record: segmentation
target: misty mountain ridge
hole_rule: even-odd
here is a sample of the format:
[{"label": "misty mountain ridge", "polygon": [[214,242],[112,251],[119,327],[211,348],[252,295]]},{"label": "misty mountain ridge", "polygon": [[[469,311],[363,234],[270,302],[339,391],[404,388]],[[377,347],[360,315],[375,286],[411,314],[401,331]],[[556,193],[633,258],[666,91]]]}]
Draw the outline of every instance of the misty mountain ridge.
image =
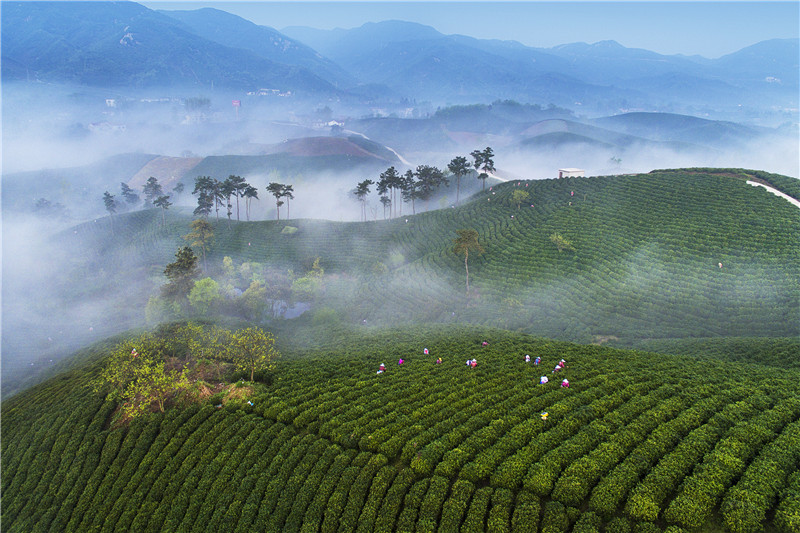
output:
[{"label": "misty mountain ridge", "polygon": [[[9,3],[3,5],[2,32],[3,81],[21,79],[113,87],[192,87],[252,89],[263,87],[335,94],[336,90],[331,84],[304,68],[277,63],[246,50],[224,46],[187,31],[186,26],[171,18],[134,3],[87,2]],[[10,69],[6,68],[7,61],[14,66]]]},{"label": "misty mountain ridge", "polygon": [[[775,141],[786,142],[795,133],[668,113],[629,113],[588,120],[579,118],[564,108],[526,105],[511,101],[499,101],[489,105],[481,104],[443,108],[429,117],[420,119],[382,118],[347,119],[338,128],[341,132],[245,120],[226,130],[207,152],[179,154],[167,151],[115,156],[82,166],[7,173],[3,177],[4,209],[8,212],[28,212],[36,199],[42,198],[68,206],[73,219],[83,220],[103,214],[101,202],[83,202],[85,193],[117,192],[122,181],[139,191],[149,176],[156,177],[168,193],[180,181],[191,191],[196,176],[209,175],[221,180],[233,173],[248,178],[270,175],[275,179],[302,180],[306,183],[324,183],[330,175],[350,176],[354,173],[374,177],[393,164],[403,171],[421,164],[434,164],[442,168],[456,155],[464,155],[481,146],[493,146],[497,155],[498,174],[526,178],[553,177],[561,166],[579,166],[594,174],[645,171],[660,163],[678,161],[687,166],[718,166],[717,161],[729,160],[729,153],[754,154],[750,168],[776,168],[775,156],[759,147],[776,145]],[[191,130],[171,130],[169,134],[180,146],[192,139]],[[133,128],[116,134],[122,140],[150,133]],[[87,132],[86,142],[102,142],[105,133]],[[276,142],[262,132],[274,127],[282,140]],[[187,195],[181,200],[185,204],[195,201]]]},{"label": "misty mountain ridge", "polygon": [[[354,102],[378,99],[387,103],[405,98],[454,103],[490,102],[501,97],[533,103],[549,103],[606,113],[627,109],[680,112],[733,112],[744,109],[793,109],[797,107],[798,69],[798,39],[765,41],[716,59],[677,55],[667,56],[646,50],[627,48],[614,41],[563,44],[549,49],[528,47],[513,41],[478,39],[461,35],[445,35],[430,26],[397,20],[365,24],[355,29],[323,31],[290,26],[279,32],[217,9],[153,11],[134,3],[4,3],[2,44],[3,80],[26,79],[117,87],[185,87],[250,91],[265,87]],[[662,80],[669,80],[666,92]]]},{"label": "misty mountain ridge", "polygon": [[[630,89],[633,96],[632,103],[650,94],[657,95],[656,87],[649,87],[646,93],[628,82],[670,74],[679,80],[684,78],[693,91],[704,88],[695,80],[701,79],[708,84],[719,83],[735,86],[747,82],[746,90],[761,89],[772,82],[767,79],[780,79],[788,87],[796,88],[798,84],[798,39],[776,39],[759,43],[717,59],[707,59],[700,56],[664,55],[643,49],[627,48],[613,40],[594,43],[571,43],[548,48],[533,48],[514,41],[476,39],[461,35],[444,35],[427,26],[394,21],[371,23],[348,30],[339,29],[327,31],[288,26],[282,30],[286,34],[307,40],[313,47],[351,71],[355,76],[366,76],[373,81],[384,81],[392,76],[392,69],[379,70],[384,51],[389,52],[395,61],[393,67],[402,71],[413,66],[414,56],[405,58],[395,51],[403,45],[413,48],[414,41],[439,42],[439,62],[447,64],[444,42],[450,45],[450,54],[459,55],[479,50],[491,55],[493,64],[502,69],[504,64],[524,71],[551,72],[575,78],[584,84],[613,85],[617,97],[625,98],[625,90]],[[785,101],[796,102],[796,96],[787,90],[779,92]],[[463,68],[480,73],[482,69],[463,62]],[[568,91],[561,103],[567,102],[575,93]],[[716,93],[713,98],[705,99],[705,106],[717,99]],[[381,35],[379,40],[369,45],[374,35]],[[447,86],[446,75],[439,80]],[[491,69],[485,76],[492,79]]]},{"label": "misty mountain ridge", "polygon": [[321,55],[310,47],[281,33],[270,27],[257,25],[238,16],[211,7],[188,11],[175,11],[159,10],[158,12],[181,22],[192,32],[224,46],[246,50],[266,59],[284,64],[303,67],[335,85],[351,86],[356,84],[356,80],[339,66]]}]

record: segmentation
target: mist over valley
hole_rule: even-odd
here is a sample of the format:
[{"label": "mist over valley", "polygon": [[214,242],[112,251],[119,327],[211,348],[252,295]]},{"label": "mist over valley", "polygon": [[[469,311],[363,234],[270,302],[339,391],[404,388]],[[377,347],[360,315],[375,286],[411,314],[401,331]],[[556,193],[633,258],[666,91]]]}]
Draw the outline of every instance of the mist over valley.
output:
[{"label": "mist over valley", "polygon": [[[660,53],[607,40],[531,46],[512,40],[443,33],[427,23],[382,19],[333,30],[292,24],[278,29],[245,18],[243,6],[120,2],[1,2],[2,46],[2,527],[10,531],[115,529],[328,530],[597,531],[796,531],[800,345],[800,42],[795,34],[751,43],[719,57]],[[242,487],[240,496],[219,491],[228,485]]]}]

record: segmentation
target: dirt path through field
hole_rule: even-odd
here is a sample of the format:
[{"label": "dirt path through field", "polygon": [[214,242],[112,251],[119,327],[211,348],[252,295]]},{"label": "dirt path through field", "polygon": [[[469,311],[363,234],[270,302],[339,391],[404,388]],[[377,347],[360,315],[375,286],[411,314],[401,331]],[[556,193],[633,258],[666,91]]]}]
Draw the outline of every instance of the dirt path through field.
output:
[{"label": "dirt path through field", "polygon": [[763,187],[772,193],[778,196],[782,197],[800,209],[800,201],[772,187],[763,184],[748,180],[747,183],[753,186],[758,186]]},{"label": "dirt path through field", "polygon": [[[414,166],[409,162],[401,155],[391,147],[384,145],[383,146],[387,149],[393,153],[394,153],[397,158],[404,164],[410,167]],[[350,130],[345,130],[345,132],[353,134],[358,135],[367,140],[371,141],[372,140],[363,133],[357,132]]]}]

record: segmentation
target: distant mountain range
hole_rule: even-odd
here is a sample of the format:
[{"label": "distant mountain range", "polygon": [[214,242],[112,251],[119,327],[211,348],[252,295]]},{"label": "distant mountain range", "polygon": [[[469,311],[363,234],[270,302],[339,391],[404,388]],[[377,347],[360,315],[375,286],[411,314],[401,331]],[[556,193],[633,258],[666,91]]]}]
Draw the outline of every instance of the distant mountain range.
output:
[{"label": "distant mountain range", "polygon": [[478,101],[488,88],[496,98],[513,98],[534,102],[550,102],[560,105],[597,105],[610,100],[624,108],[647,107],[660,100],[683,105],[719,105],[722,97],[729,105],[752,104],[755,96],[767,98],[772,105],[779,102],[788,107],[796,106],[800,64],[797,39],[779,39],[762,42],[715,60],[694,56],[665,56],[646,50],[627,48],[613,41],[567,44],[547,49],[527,47],[515,41],[482,40],[460,35],[445,35],[428,26],[400,21],[369,23],[350,30],[319,30],[302,27],[285,27],[282,32],[304,42],[367,83],[386,84],[413,93],[448,95],[451,102],[459,99]]},{"label": "distant mountain range", "polygon": [[245,49],[225,46],[194,33],[187,24],[132,2],[4,2],[2,8],[2,81],[27,80],[73,83],[91,86],[142,88],[193,87],[245,89],[272,88],[329,94],[337,93],[335,87],[311,71],[296,64],[281,63]]},{"label": "distant mountain range", "polygon": [[160,88],[225,89],[242,92],[266,88],[297,92],[298,96],[400,104],[403,99],[445,104],[488,102],[507,99],[609,113],[630,109],[698,114],[740,108],[798,108],[798,39],[765,41],[714,60],[693,56],[665,56],[646,50],[626,48],[613,41],[566,44],[547,49],[531,48],[514,41],[485,40],[459,35],[445,35],[426,25],[400,21],[371,22],[355,29],[318,30],[295,26],[278,31],[216,9],[185,11],[154,11],[133,2],[4,2],[2,8],[2,81],[24,80],[136,89]]}]

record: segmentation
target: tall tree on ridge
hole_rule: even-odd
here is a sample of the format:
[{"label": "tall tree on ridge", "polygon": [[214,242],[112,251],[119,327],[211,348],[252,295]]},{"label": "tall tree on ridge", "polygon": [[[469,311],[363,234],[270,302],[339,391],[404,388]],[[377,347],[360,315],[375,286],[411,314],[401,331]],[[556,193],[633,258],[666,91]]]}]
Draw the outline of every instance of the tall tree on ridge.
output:
[{"label": "tall tree on ridge", "polygon": [[143,187],[143,191],[145,195],[145,202],[151,205],[155,205],[155,200],[159,197],[163,195],[163,191],[161,186],[156,178],[151,176],[147,181]]},{"label": "tall tree on ridge", "polygon": [[169,201],[170,195],[161,195],[153,201],[153,206],[161,208],[162,212],[162,225],[165,225],[165,211],[173,204]]},{"label": "tall tree on ridge", "polygon": [[193,195],[198,194],[198,205],[193,214],[204,217],[204,218],[208,216],[213,208],[214,202],[214,180],[208,176],[198,176],[195,180],[195,186],[192,192]]},{"label": "tall tree on ridge", "polygon": [[485,181],[489,176],[490,173],[495,171],[494,163],[493,159],[494,155],[493,151],[490,147],[486,147],[483,151],[475,150],[470,154],[474,159],[474,168],[481,171],[477,177],[482,180],[482,190],[485,190]]},{"label": "tall tree on ridge", "polygon": [[293,185],[283,185],[283,188],[281,194],[282,197],[286,198],[287,213],[286,218],[289,219],[290,217],[290,207],[289,200],[294,200],[293,189]]},{"label": "tall tree on ridge", "polygon": [[386,219],[386,213],[388,207],[390,214],[390,219],[391,217],[391,207],[392,203],[390,197],[385,195],[381,195],[383,196],[380,196],[380,201],[383,206],[383,210],[384,220]]},{"label": "tall tree on ridge", "polygon": [[458,156],[451,160],[451,161],[448,165],[448,169],[452,175],[456,176],[457,192],[456,202],[455,205],[459,206],[460,186],[460,178],[470,172],[470,165],[466,157]]},{"label": "tall tree on ridge", "polygon": [[276,182],[270,182],[266,188],[269,193],[274,196],[276,200],[276,204],[277,220],[280,220],[280,207],[285,203],[281,200],[283,193],[284,185]]},{"label": "tall tree on ridge", "polygon": [[407,202],[410,201],[412,204],[412,214],[415,214],[415,201],[418,197],[417,183],[416,181],[414,172],[409,168],[402,176],[401,187],[400,185],[402,199]]},{"label": "tall tree on ridge", "polygon": [[115,214],[117,205],[116,201],[114,199],[114,195],[112,195],[107,191],[105,191],[103,197],[104,204],[106,209],[109,213],[112,233],[112,237],[114,235],[114,231],[113,216]]},{"label": "tall tree on ridge", "polygon": [[249,216],[251,201],[254,199],[258,200],[258,192],[256,188],[248,184],[246,188],[245,188],[243,192],[243,196],[246,201],[246,208],[247,220],[250,220]]},{"label": "tall tree on ridge", "polygon": [[216,216],[217,220],[219,220],[219,208],[222,203],[226,198],[225,193],[225,188],[223,182],[217,179],[213,179],[213,183],[212,192],[214,201]]},{"label": "tall tree on ridge", "polygon": [[[232,208],[231,197],[235,192],[234,183],[231,179],[232,176],[230,176],[224,180],[221,185],[220,190],[222,196],[225,200],[227,211],[228,223],[229,221],[229,228],[232,214]],[[238,195],[237,200],[238,202]]]},{"label": "tall tree on ridge", "polygon": [[236,207],[237,221],[240,221],[239,208],[239,198],[243,196],[243,192],[249,184],[240,176],[234,175],[230,175],[226,180],[229,184],[230,189],[232,193],[236,198]]},{"label": "tall tree on ridge", "polygon": [[366,221],[367,217],[366,206],[366,198],[370,191],[370,186],[374,183],[371,179],[367,179],[357,184],[357,188],[353,191],[353,195],[357,198],[361,205],[361,210],[362,220]]},{"label": "tall tree on ridge", "polygon": [[120,182],[121,190],[121,194],[127,204],[132,207],[140,201],[139,195],[132,190],[125,182]]},{"label": "tall tree on ridge", "polygon": [[440,186],[448,184],[448,180],[441,170],[434,166],[424,165],[417,166],[416,173],[417,179],[417,198],[426,201],[426,211],[430,199],[433,194]]},{"label": "tall tree on ridge", "polygon": [[401,188],[402,182],[402,178],[393,165],[384,172],[380,174],[380,178],[378,182],[378,190],[379,194],[384,194],[389,193],[390,202],[394,209],[394,213],[390,213],[390,218],[396,216],[397,216],[397,191]]}]

